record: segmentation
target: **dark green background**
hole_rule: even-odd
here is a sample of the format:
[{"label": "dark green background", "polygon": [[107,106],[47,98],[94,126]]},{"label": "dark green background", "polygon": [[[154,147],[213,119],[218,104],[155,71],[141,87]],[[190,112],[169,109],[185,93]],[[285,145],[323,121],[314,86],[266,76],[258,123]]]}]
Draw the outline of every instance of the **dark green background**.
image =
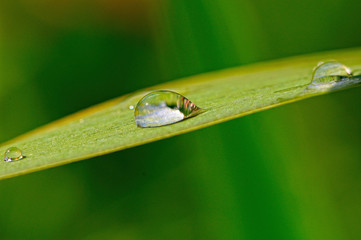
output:
[{"label": "dark green background", "polygon": [[[0,239],[278,239],[306,240],[311,239],[361,239],[361,197],[361,87],[291,104],[169,139],[73,164],[6,180],[0,181]],[[188,0],[92,0],[26,0],[4,1],[0,3],[0,142],[4,141],[42,125],[92,105],[151,85],[194,74],[261,61],[325,50],[361,46],[361,0],[314,1]]]}]

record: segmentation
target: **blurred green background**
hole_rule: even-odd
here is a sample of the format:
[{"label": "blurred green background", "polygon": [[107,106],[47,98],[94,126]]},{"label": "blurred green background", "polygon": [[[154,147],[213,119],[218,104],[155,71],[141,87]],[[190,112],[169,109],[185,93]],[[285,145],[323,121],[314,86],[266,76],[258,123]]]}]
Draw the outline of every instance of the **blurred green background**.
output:
[{"label": "blurred green background", "polygon": [[[361,239],[361,197],[361,87],[311,99],[273,109],[172,138],[84,161],[6,180],[0,181],[0,239],[264,239],[318,239]],[[361,0],[304,1],[198,0],[52,0],[2,0],[0,6],[0,142],[92,105],[148,86],[199,73],[267,60],[324,50],[361,46]]]}]

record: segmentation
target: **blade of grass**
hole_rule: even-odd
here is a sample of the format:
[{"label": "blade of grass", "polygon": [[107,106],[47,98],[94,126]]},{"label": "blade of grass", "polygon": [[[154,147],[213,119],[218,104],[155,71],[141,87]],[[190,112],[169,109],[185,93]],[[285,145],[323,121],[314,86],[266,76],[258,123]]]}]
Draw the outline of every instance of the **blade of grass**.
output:
[{"label": "blade of grass", "polygon": [[[11,177],[109,153],[188,132],[253,113],[321,94],[330,93],[332,89],[325,91],[307,91],[306,87],[311,82],[312,70],[320,60],[336,59],[356,70],[361,67],[361,48],[296,57],[214,72],[186,78],[141,90],[90,108],[64,118],[16,138],[0,146],[0,152],[4,153],[8,147],[15,146],[23,150],[25,159],[18,161],[7,163],[0,161],[0,179]],[[135,106],[137,102],[146,94],[154,89],[168,89],[184,95],[194,103],[207,111],[193,118],[168,126],[146,129],[138,128],[134,122],[133,110],[128,109],[131,105]],[[349,85],[341,86],[342,88],[352,87]],[[351,86],[360,86],[359,82]]]}]

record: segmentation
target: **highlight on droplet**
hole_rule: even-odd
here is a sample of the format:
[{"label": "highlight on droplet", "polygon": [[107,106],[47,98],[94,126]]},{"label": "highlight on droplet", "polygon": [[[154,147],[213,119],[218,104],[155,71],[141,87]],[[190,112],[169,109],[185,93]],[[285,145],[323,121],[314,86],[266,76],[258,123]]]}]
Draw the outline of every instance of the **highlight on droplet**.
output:
[{"label": "highlight on droplet", "polygon": [[159,90],[150,93],[143,97],[137,104],[135,108],[134,115],[137,126],[145,128],[154,127],[158,127],[175,123],[191,117],[193,117],[201,113],[202,109],[198,107],[189,100],[183,96],[175,92],[166,90]]}]

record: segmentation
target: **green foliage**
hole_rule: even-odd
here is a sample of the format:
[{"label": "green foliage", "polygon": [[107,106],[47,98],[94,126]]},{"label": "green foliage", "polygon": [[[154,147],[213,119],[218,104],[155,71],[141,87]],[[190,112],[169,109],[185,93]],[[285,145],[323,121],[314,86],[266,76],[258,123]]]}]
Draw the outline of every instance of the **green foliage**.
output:
[{"label": "green foliage", "polygon": [[[309,97],[330,92],[333,89],[308,91],[307,86],[311,83],[312,69],[321,59],[336,58],[353,68],[358,68],[361,61],[361,49],[353,49],[312,55],[237,68],[191,77],[160,85],[133,93],[80,112],[13,140],[0,147],[0,152],[12,146],[16,146],[22,150],[26,159],[11,163],[0,162],[0,179],[64,164],[116,151],[173,136],[260,111]],[[133,111],[128,106],[135,106],[144,95],[154,89],[166,89],[175,91],[186,96],[197,105],[207,111],[195,117],[172,125],[149,129],[140,128],[135,125]],[[345,88],[350,86],[345,84]]]},{"label": "green foliage", "polygon": [[[0,239],[115,239],[136,240],[233,239],[261,240],[360,239],[361,197],[361,128],[360,87],[303,100],[177,136],[70,164],[0,181]],[[361,34],[359,30],[361,1],[357,0],[298,1],[196,0],[52,1],[14,0],[0,2],[0,143],[60,118],[97,104],[134,91],[189,76],[274,59],[335,49],[342,49],[361,46]],[[331,58],[352,66],[360,63],[343,61],[332,54]]]}]

